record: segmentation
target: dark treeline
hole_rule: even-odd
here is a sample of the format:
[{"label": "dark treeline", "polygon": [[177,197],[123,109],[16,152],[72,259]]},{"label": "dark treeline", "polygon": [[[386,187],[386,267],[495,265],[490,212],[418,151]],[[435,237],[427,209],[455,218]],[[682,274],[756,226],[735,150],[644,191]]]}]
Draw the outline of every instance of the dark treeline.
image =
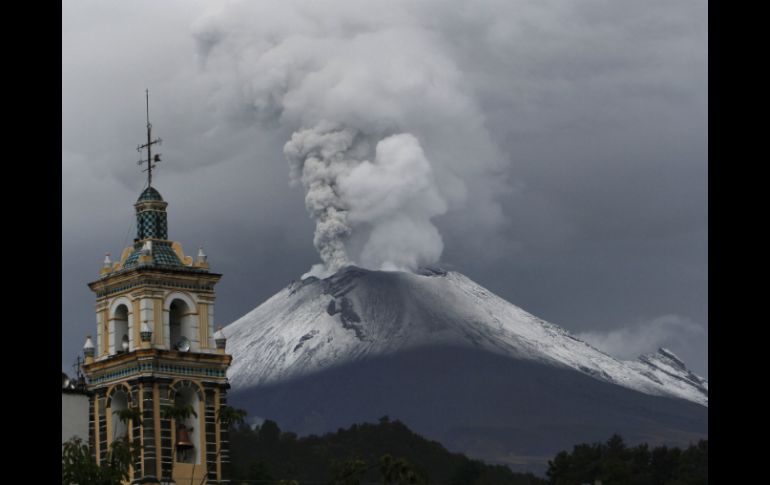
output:
[{"label": "dark treeline", "polygon": [[567,485],[602,482],[603,485],[622,484],[627,485],[704,485],[708,483],[708,440],[702,440],[684,450],[662,446],[650,449],[646,443],[633,447],[627,447],[620,436],[614,435],[604,444],[582,444],[575,446],[571,452],[561,451],[549,464],[547,475],[551,485]]},{"label": "dark treeline", "polygon": [[593,484],[600,480],[603,485],[708,485],[708,441],[703,440],[683,450],[664,446],[651,448],[646,444],[628,448],[619,435],[614,435],[605,443],[577,444],[571,452],[561,451],[549,463],[546,480],[530,474],[515,473],[505,466],[487,464],[447,450],[438,442],[429,440],[409,430],[403,423],[383,417],[378,424],[355,424],[348,428],[318,436],[299,437],[293,432],[282,432],[277,424],[270,420],[253,429],[243,424],[230,430],[230,473],[234,485],[243,483],[282,484],[289,483],[343,485],[387,484],[506,485],[558,485]]},{"label": "dark treeline", "polygon": [[383,417],[378,424],[355,424],[348,428],[318,436],[314,435],[298,438],[295,433],[281,431],[275,422],[268,420],[254,430],[244,424],[230,432],[231,477],[235,478],[233,485],[239,485],[238,479],[258,481],[265,484],[293,480],[302,484],[307,483],[350,485],[370,483],[403,484],[493,485],[546,485],[546,481],[531,474],[514,473],[509,468],[499,465],[488,465],[458,453],[451,453],[438,442],[429,440],[412,432],[401,422]]}]

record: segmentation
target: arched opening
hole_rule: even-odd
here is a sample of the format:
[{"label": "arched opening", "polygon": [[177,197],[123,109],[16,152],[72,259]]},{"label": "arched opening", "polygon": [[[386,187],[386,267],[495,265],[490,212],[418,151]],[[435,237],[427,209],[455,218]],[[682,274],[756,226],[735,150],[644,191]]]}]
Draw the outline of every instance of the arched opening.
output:
[{"label": "arched opening", "polygon": [[123,342],[129,340],[128,309],[125,304],[121,304],[116,308],[113,321],[114,329],[114,349],[113,353],[120,353],[124,351],[123,346]]},{"label": "arched opening", "polygon": [[121,420],[120,411],[128,410],[128,398],[126,392],[121,390],[114,393],[111,398],[111,410],[112,432],[111,441],[126,439],[128,436],[128,424],[127,420]]},{"label": "arched opening", "polygon": [[178,391],[175,397],[175,404],[178,409],[189,408],[195,411],[195,414],[190,413],[186,419],[176,420],[176,458],[177,462],[195,464],[201,464],[200,454],[201,456],[200,438],[202,430],[199,429],[199,420],[196,414],[199,415],[199,399],[198,394],[192,387],[184,387]]},{"label": "arched opening", "polygon": [[191,343],[193,339],[191,309],[186,302],[180,299],[176,299],[171,302],[169,312],[170,334],[170,349],[180,349],[180,345],[185,339]]}]

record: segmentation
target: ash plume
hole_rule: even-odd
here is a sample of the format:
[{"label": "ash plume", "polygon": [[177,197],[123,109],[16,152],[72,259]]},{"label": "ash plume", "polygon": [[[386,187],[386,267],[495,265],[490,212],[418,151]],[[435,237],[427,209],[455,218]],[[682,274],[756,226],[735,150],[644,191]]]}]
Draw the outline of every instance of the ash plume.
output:
[{"label": "ash plume", "polygon": [[213,82],[216,104],[230,111],[227,116],[255,119],[264,126],[277,126],[294,132],[283,149],[290,168],[290,182],[304,187],[306,208],[316,224],[313,242],[323,262],[308,273],[325,276],[350,263],[373,269],[410,270],[438,261],[445,246],[434,219],[462,207],[484,217],[473,217],[476,226],[496,227],[504,218],[495,197],[506,190],[498,175],[501,157],[485,128],[483,117],[463,74],[449,54],[445,43],[407,3],[374,4],[364,13],[359,4],[343,1],[323,3],[296,1],[281,4],[235,3],[200,19],[193,30],[204,69]]},{"label": "ash plume", "polygon": [[354,143],[355,133],[351,130],[325,130],[320,126],[314,129],[304,130],[294,133],[290,141],[284,146],[284,152],[290,165],[290,174],[292,183],[301,183],[306,192],[305,202],[307,210],[316,222],[314,244],[326,268],[332,272],[350,263],[345,246],[345,241],[352,232],[348,219],[349,204],[340,192],[340,181],[358,162],[346,155]]},{"label": "ash plume", "polygon": [[357,154],[365,150],[368,144],[363,136],[353,130],[323,123],[313,128],[295,132],[285,146],[284,152],[289,163],[292,183],[300,183],[306,190],[306,208],[316,222],[314,242],[324,264],[314,269],[313,273],[334,272],[351,262],[346,245],[351,234],[364,231],[368,234],[361,250],[358,264],[376,269],[412,270],[423,264],[434,262],[439,259],[443,246],[442,238],[430,219],[445,212],[448,205],[436,188],[431,167],[416,137],[407,133],[392,135],[377,142],[373,161],[363,160]]}]

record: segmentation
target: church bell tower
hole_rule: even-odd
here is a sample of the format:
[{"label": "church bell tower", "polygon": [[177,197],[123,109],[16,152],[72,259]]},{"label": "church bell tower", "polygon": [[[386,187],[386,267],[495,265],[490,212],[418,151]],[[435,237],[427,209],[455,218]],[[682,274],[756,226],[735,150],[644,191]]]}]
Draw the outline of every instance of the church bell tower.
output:
[{"label": "church bell tower", "polygon": [[225,409],[228,384],[226,373],[232,359],[225,351],[225,336],[214,328],[214,287],[222,275],[210,271],[208,260],[201,248],[195,258],[184,254],[181,244],[168,238],[167,204],[152,183],[152,170],[160,159],[151,150],[161,139],[153,140],[148,115],[147,142],[138,148],[147,156],[147,185],[135,202],[137,234],[133,245],[123,251],[119,261],[113,262],[106,256],[98,279],[88,285],[96,295],[96,335],[86,338],[84,371],[90,396],[89,411],[89,443],[99,463],[105,458],[111,443],[118,439],[141,445],[141,455],[132,468],[129,484],[225,484],[222,469],[228,460],[227,426],[219,421],[220,411]]}]

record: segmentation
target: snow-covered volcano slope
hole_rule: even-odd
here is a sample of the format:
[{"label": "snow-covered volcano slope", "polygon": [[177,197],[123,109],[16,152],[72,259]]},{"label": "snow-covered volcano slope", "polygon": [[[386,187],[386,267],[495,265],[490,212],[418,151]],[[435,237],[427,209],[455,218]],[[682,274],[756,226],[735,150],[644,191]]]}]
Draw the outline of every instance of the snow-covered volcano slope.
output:
[{"label": "snow-covered volcano slope", "polygon": [[465,348],[561,369],[571,369],[597,380],[652,395],[679,398],[708,406],[708,386],[706,381],[689,371],[678,358],[665,349],[634,362],[621,361],[598,350],[571,335],[562,328],[539,319],[499,297],[457,272],[432,269],[418,274],[372,271],[349,267],[324,280],[311,278],[293,283],[252,311],[224,329],[228,342],[228,352],[235,357],[228,375],[235,391],[283,383],[341,366],[424,347]]}]

